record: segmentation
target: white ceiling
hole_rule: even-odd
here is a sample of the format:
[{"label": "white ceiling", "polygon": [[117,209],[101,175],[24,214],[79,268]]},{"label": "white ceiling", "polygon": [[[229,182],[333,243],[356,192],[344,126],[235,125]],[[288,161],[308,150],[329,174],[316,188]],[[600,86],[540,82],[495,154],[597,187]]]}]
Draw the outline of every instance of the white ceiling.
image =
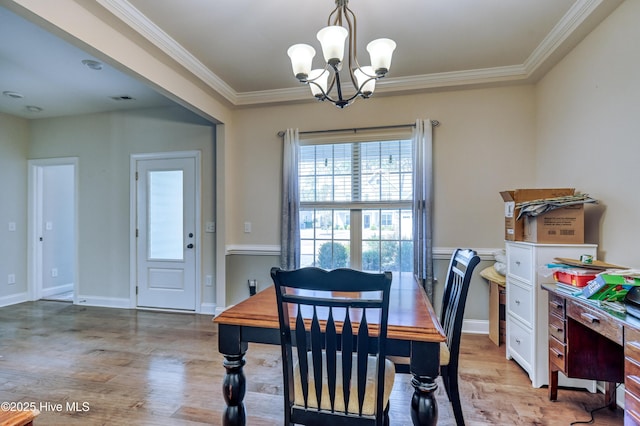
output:
[{"label": "white ceiling", "polygon": [[[394,39],[398,44],[388,76],[377,84],[376,96],[412,91],[535,81],[560,59],[623,0],[393,0],[352,0],[349,5],[356,15],[359,61],[369,63],[364,45],[375,38],[386,37]],[[149,40],[236,106],[306,99],[311,97],[294,77],[286,51],[291,44],[302,42],[313,45],[321,52],[314,34],[325,24],[335,2],[331,0],[94,0]],[[0,6],[0,90],[22,93],[23,99],[0,96],[0,111],[28,119],[172,104],[165,97],[107,65],[100,71],[91,70],[81,64],[82,59],[97,59]],[[44,111],[33,113],[25,109],[28,104],[40,107]],[[131,96],[135,101],[113,100],[120,96]],[[321,56],[319,52],[315,64],[319,67]]]}]

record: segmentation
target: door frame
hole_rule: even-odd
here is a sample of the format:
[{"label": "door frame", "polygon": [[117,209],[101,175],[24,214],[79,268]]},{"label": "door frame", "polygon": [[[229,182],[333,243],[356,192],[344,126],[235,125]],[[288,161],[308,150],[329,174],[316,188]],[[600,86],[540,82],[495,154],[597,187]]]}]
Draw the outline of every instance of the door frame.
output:
[{"label": "door frame", "polygon": [[42,232],[42,190],[43,168],[48,166],[73,165],[73,181],[74,203],[73,209],[74,221],[73,227],[74,231],[74,276],[73,303],[78,304],[79,280],[79,228],[78,205],[79,201],[78,192],[79,185],[78,180],[78,167],[79,161],[78,157],[63,157],[59,158],[32,159],[28,161],[28,189],[27,230],[27,249],[28,253],[27,266],[28,299],[32,301],[39,300],[42,296],[43,260],[42,245],[37,241]]},{"label": "door frame", "polygon": [[[195,232],[195,236],[194,240],[195,248],[194,258],[195,262],[195,311],[188,311],[191,312],[200,313],[201,307],[201,258],[202,254],[201,247],[201,151],[195,150],[190,151],[179,151],[150,153],[132,154],[130,158],[130,308],[134,309],[138,309],[136,288],[138,283],[137,274],[137,238],[136,234],[137,226],[137,182],[136,178],[137,162],[145,160],[171,159],[186,158],[193,158],[195,165]],[[164,310],[159,307],[158,310]]]}]

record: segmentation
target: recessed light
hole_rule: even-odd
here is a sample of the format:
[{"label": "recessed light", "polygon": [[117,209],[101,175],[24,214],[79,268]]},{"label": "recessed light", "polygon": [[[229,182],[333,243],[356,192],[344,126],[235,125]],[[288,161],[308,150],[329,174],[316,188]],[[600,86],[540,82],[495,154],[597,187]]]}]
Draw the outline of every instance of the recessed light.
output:
[{"label": "recessed light", "polygon": [[136,99],[128,95],[122,95],[120,96],[115,96],[111,97],[112,100],[119,101],[132,101],[136,100]]},{"label": "recessed light", "polygon": [[29,105],[28,104],[25,108],[28,112],[32,112],[35,113],[43,111],[43,109],[37,106]]},{"label": "recessed light", "polygon": [[3,95],[14,99],[21,99],[25,96],[20,93],[11,91],[5,91],[4,90]]},{"label": "recessed light", "polygon": [[103,68],[103,64],[101,62],[93,60],[87,59],[83,60],[82,59],[82,64],[93,70],[100,70]]}]

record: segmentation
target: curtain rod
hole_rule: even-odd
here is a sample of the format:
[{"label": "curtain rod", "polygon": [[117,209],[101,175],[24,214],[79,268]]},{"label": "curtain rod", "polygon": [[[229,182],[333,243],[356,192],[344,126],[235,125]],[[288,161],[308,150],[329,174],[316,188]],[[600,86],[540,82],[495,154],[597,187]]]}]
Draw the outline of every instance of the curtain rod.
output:
[{"label": "curtain rod", "polygon": [[[300,131],[299,134],[305,134],[326,133],[341,132],[352,131],[355,133],[358,131],[377,130],[399,128],[411,127],[415,127],[415,123],[411,124],[404,124],[398,125],[380,126],[356,128],[331,129],[327,130],[305,131]],[[433,127],[439,126],[440,122],[437,120],[430,120]],[[285,131],[280,131],[276,134],[280,137],[284,137]]]}]

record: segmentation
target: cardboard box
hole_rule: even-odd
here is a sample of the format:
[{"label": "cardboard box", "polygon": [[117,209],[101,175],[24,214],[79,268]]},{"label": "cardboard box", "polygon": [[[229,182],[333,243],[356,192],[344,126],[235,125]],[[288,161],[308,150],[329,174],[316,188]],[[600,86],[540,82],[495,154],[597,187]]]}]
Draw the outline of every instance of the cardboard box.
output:
[{"label": "cardboard box", "polygon": [[499,192],[504,201],[505,211],[505,240],[512,241],[524,241],[524,217],[517,221],[516,219],[520,210],[515,208],[515,204],[520,202],[571,195],[576,191],[572,188],[552,188],[548,189],[519,189]]},{"label": "cardboard box", "polygon": [[524,241],[540,243],[577,244],[584,244],[584,204],[578,204],[556,209],[537,216],[524,216]]}]

